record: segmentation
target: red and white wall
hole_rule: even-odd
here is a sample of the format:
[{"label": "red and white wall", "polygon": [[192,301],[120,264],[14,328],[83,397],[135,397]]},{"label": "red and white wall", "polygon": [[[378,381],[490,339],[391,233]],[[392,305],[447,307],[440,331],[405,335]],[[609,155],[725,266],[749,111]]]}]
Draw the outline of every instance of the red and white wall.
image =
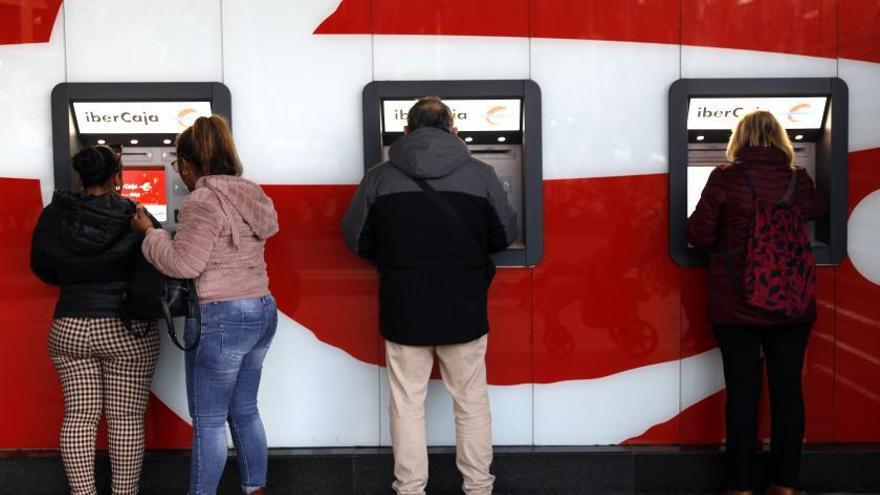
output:
[{"label": "red and white wall", "polygon": [[[531,78],[543,90],[545,257],[535,268],[500,269],[491,293],[489,372],[496,444],[524,445],[653,443],[664,444],[716,443],[723,439],[721,362],[706,320],[706,269],[681,269],[668,256],[667,187],[667,89],[679,77],[841,77],[850,88],[849,257],[842,265],[819,269],[820,315],[809,347],[805,375],[808,442],[880,442],[880,158],[880,1],[876,0],[433,0],[306,0],[263,2],[236,0],[8,0],[0,3],[0,316],[0,449],[56,447],[62,412],[61,390],[45,346],[56,290],[39,282],[28,270],[29,235],[53,188],[49,95],[58,82],[222,81],[232,90],[234,131],[247,176],[265,185],[280,212],[282,231],[267,247],[271,284],[282,314],[276,341],[266,361],[260,400],[271,446],[388,445],[387,383],[377,326],[376,279],[373,269],[344,248],[339,222],[363,170],[360,92],[370,80]],[[186,447],[189,439],[181,352],[164,343],[148,415],[148,445],[155,448]],[[436,380],[431,387],[427,414],[431,444],[454,444],[451,400]]]}]

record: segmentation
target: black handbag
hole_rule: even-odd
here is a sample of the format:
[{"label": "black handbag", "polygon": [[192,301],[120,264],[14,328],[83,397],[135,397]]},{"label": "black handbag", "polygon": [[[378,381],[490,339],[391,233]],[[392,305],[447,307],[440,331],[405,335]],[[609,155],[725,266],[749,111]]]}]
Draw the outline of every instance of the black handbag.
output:
[{"label": "black handbag", "polygon": [[[193,342],[188,348],[179,341],[173,319],[175,317],[195,318],[197,330],[201,328],[201,314],[195,281],[191,279],[175,279],[162,274],[139,253],[135,261],[128,291],[124,293],[120,313],[121,320],[128,331],[135,334],[131,324],[131,319],[150,320],[164,320],[170,337],[175,345],[183,351],[193,350],[198,344],[201,332],[197,331]],[[155,228],[160,228],[159,223],[151,216]]]}]

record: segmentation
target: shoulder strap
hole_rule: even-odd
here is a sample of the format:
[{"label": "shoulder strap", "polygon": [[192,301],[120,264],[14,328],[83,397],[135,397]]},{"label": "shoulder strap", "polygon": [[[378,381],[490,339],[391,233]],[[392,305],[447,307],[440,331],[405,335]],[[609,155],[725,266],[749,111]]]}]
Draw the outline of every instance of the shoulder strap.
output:
[{"label": "shoulder strap", "polygon": [[796,200],[797,196],[798,188],[798,170],[792,168],[791,178],[787,189],[785,193],[781,199],[780,198],[779,204],[784,204],[789,205]]},{"label": "shoulder strap", "polygon": [[740,172],[751,193],[753,199],[757,198],[756,190],[746,170],[744,165],[740,162],[734,162],[735,165],[739,165],[736,167]]},{"label": "shoulder strap", "polygon": [[484,252],[485,248],[475,232],[469,227],[467,221],[461,211],[456,208],[423,179],[411,178],[428,196],[431,200],[441,208],[454,225],[460,225],[462,230],[467,232],[466,237],[472,240],[474,245],[479,251]]}]

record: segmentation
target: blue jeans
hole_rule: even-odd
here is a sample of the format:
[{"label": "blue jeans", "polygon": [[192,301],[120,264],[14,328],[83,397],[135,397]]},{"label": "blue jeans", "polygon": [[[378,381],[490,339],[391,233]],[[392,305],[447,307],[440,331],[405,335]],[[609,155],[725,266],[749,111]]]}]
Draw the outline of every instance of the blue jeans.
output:
[{"label": "blue jeans", "polygon": [[[259,298],[201,304],[202,318],[201,339],[196,349],[186,354],[186,379],[189,410],[193,423],[190,495],[212,495],[216,492],[227,458],[226,422],[229,423],[238,459],[242,488],[247,492],[265,484],[268,458],[266,436],[257,405],[257,396],[262,370],[262,364],[277,327],[277,308],[274,298],[270,295]],[[187,346],[195,337],[195,320],[187,320],[185,335]]]}]

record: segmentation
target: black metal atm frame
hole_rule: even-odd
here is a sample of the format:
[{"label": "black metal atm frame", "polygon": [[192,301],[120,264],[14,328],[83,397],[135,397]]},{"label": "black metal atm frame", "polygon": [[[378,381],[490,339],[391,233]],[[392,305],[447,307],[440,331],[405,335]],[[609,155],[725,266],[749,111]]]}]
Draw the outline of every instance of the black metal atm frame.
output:
[{"label": "black metal atm frame", "polygon": [[[382,104],[386,100],[416,99],[424,96],[433,95],[446,99],[517,99],[521,101],[522,119],[519,132],[496,132],[498,142],[521,145],[521,177],[516,178],[521,187],[521,205],[513,205],[520,215],[522,246],[511,247],[493,256],[495,263],[499,266],[535,266],[543,256],[542,148],[541,143],[541,95],[539,86],[532,80],[456,80],[452,81],[373,81],[363,89],[364,155],[365,171],[383,160],[383,146],[397,137],[385,132],[382,121]],[[486,133],[470,133],[460,132],[460,136],[470,145],[489,144]]]},{"label": "black metal atm frame", "polygon": [[[52,91],[51,100],[55,189],[71,189],[75,187],[70,161],[72,156],[83,147],[97,144],[120,145],[134,144],[135,148],[159,150],[163,156],[151,157],[149,163],[165,170],[168,203],[167,208],[176,213],[175,207],[187,192],[179,178],[171,170],[171,162],[175,157],[172,143],[177,133],[82,134],[74,115],[74,102],[88,103],[177,102],[209,102],[212,113],[219,114],[231,121],[231,97],[229,89],[220,82],[155,82],[151,83],[59,83]],[[177,220],[170,214],[164,223],[166,227],[173,227]],[[135,164],[125,161],[134,158],[123,152],[123,162],[126,168]],[[146,153],[131,153],[135,155]]]},{"label": "black metal atm frame", "polygon": [[[846,253],[846,221],[848,166],[848,87],[840,78],[766,78],[762,79],[681,79],[672,84],[669,91],[669,189],[670,247],[671,256],[681,266],[706,265],[708,260],[705,253],[689,245],[684,234],[687,217],[687,190],[689,151],[695,132],[688,129],[688,111],[690,98],[777,97],[828,97],[828,105],[820,128],[808,134],[805,138],[815,143],[815,182],[817,188],[829,203],[828,214],[815,223],[813,248],[817,264],[833,265],[841,262]],[[729,138],[730,131],[724,131],[723,135],[713,136],[718,141]],[[702,135],[714,131],[698,131]]]}]

